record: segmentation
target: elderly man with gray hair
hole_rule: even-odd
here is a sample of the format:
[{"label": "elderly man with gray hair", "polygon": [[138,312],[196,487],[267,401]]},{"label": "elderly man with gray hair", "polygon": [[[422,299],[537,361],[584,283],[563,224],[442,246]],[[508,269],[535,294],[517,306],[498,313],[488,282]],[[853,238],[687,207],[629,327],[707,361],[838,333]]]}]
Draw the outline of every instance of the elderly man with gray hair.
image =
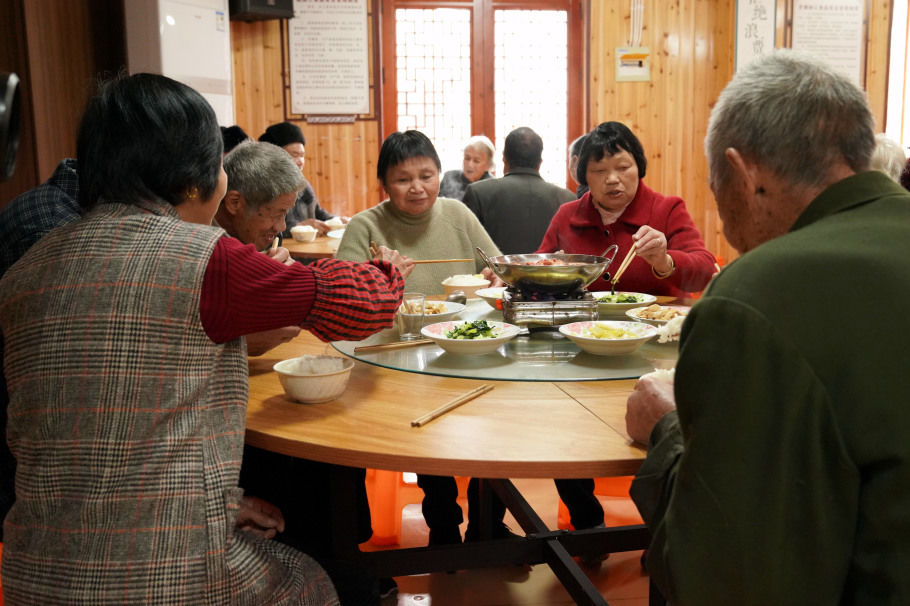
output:
[{"label": "elderly man with gray hair", "polygon": [[714,194],[726,238],[743,255],[717,275],[684,323],[674,379],[654,375],[641,378],[629,399],[626,420],[630,437],[649,444],[648,456],[633,484],[632,496],[653,534],[647,569],[673,604],[910,604],[910,416],[910,374],[895,369],[906,356],[905,334],[910,334],[910,315],[883,312],[884,304],[910,300],[910,194],[879,171],[868,171],[875,142],[872,117],[863,91],[829,67],[787,51],[778,51],[741,69],[721,94],[712,112],[705,144]]}]

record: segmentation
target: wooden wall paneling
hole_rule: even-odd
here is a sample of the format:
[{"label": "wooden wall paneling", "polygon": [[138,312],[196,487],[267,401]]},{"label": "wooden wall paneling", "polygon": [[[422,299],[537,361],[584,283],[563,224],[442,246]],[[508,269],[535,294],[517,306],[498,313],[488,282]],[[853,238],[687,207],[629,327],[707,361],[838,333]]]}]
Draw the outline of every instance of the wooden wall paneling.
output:
[{"label": "wooden wall paneling", "polygon": [[[890,49],[892,7],[894,0],[870,0],[869,5],[866,57],[866,76],[865,87],[872,112],[875,118],[878,132],[883,132],[885,127],[887,100],[888,76]],[[895,0],[903,2],[907,0]]]},{"label": "wooden wall paneling", "polygon": [[281,20],[267,20],[248,23],[231,20],[231,39],[233,67],[235,120],[255,140],[271,124],[284,121],[284,93],[282,55]]}]

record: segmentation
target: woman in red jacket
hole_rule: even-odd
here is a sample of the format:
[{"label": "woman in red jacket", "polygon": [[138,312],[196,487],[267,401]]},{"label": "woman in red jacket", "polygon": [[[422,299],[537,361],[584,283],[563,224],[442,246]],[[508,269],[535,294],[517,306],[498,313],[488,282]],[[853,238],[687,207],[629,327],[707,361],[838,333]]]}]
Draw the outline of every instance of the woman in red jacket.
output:
[{"label": "woman in red jacket", "polygon": [[[646,161],[640,141],[624,124],[606,121],[595,128],[582,146],[577,167],[577,182],[590,188],[579,200],[562,205],[552,220],[537,253],[550,253],[561,249],[567,253],[601,255],[613,243],[620,247],[615,259],[623,259],[632,245],[636,247],[636,256],[616,284],[621,290],[653,294],[681,296],[688,292],[703,290],[715,271],[715,258],[707,249],[681,198],[661,195],[647,187],[642,180],[646,171]],[[604,277],[590,285],[589,290],[609,290],[610,284]]]}]

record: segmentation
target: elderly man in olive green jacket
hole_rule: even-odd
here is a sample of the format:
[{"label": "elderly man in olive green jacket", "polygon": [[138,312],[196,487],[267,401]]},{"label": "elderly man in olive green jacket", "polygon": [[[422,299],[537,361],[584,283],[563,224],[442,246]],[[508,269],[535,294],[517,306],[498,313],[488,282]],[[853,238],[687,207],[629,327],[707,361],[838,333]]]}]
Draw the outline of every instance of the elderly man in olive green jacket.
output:
[{"label": "elderly man in olive green jacket", "polygon": [[651,574],[671,602],[682,605],[910,604],[910,374],[898,368],[906,356],[910,317],[900,309],[910,298],[910,195],[883,174],[866,170],[874,143],[873,119],[861,90],[829,68],[781,50],[741,70],[718,98],[705,140],[713,189],[727,239],[744,255],[719,274],[684,323],[674,384],[649,376],[640,381],[628,402],[627,427],[633,439],[649,443],[649,454],[633,485],[632,495],[654,535],[647,562]]}]

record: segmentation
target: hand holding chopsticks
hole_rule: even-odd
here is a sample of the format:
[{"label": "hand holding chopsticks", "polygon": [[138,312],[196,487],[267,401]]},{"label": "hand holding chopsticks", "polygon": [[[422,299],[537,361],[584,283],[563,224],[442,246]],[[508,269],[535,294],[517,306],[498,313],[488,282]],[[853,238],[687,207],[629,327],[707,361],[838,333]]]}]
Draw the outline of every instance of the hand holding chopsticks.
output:
[{"label": "hand holding chopsticks", "polygon": [[615,285],[618,281],[620,277],[625,271],[631,262],[635,255],[637,247],[634,242],[614,275],[611,280],[611,284]]},{"label": "hand holding chopsticks", "polygon": [[465,394],[414,420],[410,423],[412,427],[420,427],[467,402],[480,396],[492,390],[494,386],[485,384]]}]

